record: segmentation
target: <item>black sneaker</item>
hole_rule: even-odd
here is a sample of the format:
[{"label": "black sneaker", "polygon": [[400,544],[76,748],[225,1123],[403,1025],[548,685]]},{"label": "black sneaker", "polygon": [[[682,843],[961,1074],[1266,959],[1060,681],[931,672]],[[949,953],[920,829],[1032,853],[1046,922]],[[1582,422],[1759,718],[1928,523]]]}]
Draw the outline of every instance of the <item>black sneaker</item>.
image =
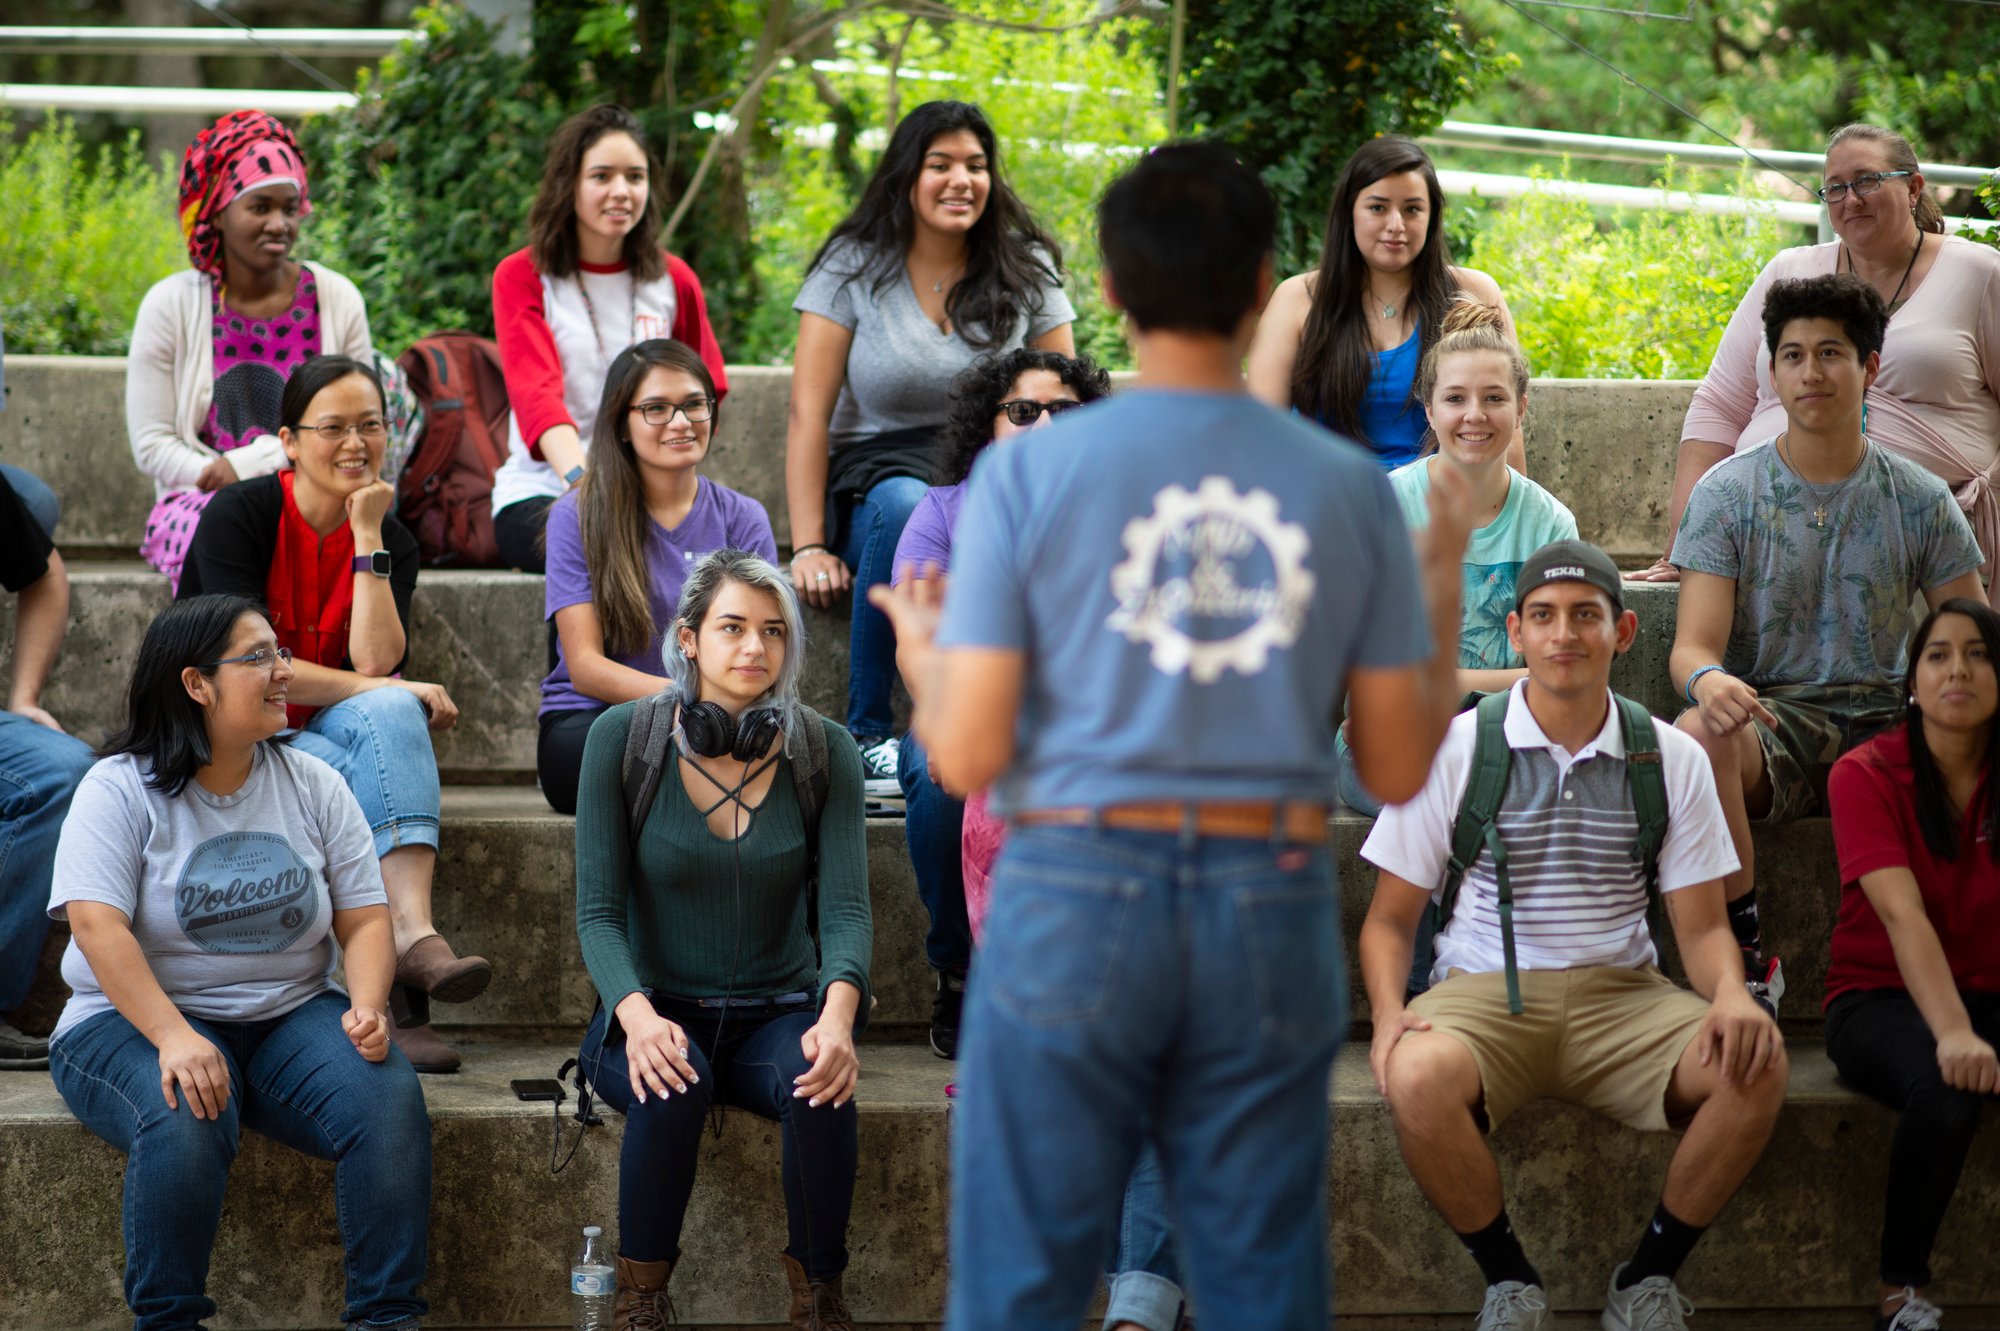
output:
[{"label": "black sneaker", "polygon": [[875,799],[900,798],[902,793],[898,780],[898,765],[900,741],[894,736],[883,738],[858,738],[857,742],[864,768],[864,794]]},{"label": "black sneaker", "polygon": [[[4,1021],[0,1021],[0,1070],[43,1070],[49,1067],[49,1045],[46,1039],[27,1035]],[[953,1022],[954,1038],[956,1027],[956,1013],[954,1009]]]},{"label": "black sneaker", "polygon": [[937,984],[929,1033],[929,1043],[934,1054],[942,1059],[955,1060],[965,988],[965,977],[937,971]]}]

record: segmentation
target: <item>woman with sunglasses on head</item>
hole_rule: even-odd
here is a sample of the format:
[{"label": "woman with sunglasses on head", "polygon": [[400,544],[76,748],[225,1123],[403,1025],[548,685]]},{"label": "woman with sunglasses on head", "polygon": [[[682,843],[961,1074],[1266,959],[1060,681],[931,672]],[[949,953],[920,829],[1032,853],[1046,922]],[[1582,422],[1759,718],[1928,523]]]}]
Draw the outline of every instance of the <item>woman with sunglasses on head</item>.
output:
[{"label": "woman with sunglasses on head", "polygon": [[547,516],[545,613],[558,631],[557,663],[542,685],[537,764],[542,791],[555,811],[574,814],[585,740],[595,719],[613,705],[656,693],[667,683],[660,633],[673,621],[686,571],[699,556],[718,549],[742,549],[774,563],[777,555],[768,516],[760,503],[698,474],[720,420],[716,388],[707,366],[694,350],[676,341],[655,338],[625,349],[612,361],[593,428],[592,455],[597,462],[573,491],[557,500]]},{"label": "woman with sunglasses on head", "polygon": [[419,1071],[452,1071],[460,1060],[429,1028],[428,1001],[467,1002],[486,988],[492,969],[482,957],[458,957],[432,924],[431,896],[438,841],[440,785],[428,731],[449,729],[458,710],[442,685],[398,678],[407,658],[410,609],[419,567],[416,539],[389,513],[394,491],[378,476],[387,433],[380,384],[368,367],[348,357],[310,359],[286,383],[279,434],[293,469],[228,488],[206,510],[189,548],[180,588],[182,598],[222,591],[264,603],[279,644],[293,654],[288,696],[296,747],[330,764],[348,783],[368,820],[388,897],[396,957],[392,1036]]},{"label": "woman with sunglasses on head", "polygon": [[126,376],[126,415],[130,444],[139,470],[154,481],[156,499],[139,553],[174,583],[203,510],[215,492],[234,481],[269,475],[288,465],[277,431],[283,383],[308,358],[328,352],[369,360],[372,346],[364,303],[353,282],[321,265],[291,258],[301,224],[311,210],[305,163],[291,131],[263,111],[232,111],[200,134],[183,155],[179,177],[180,215],[192,267],[156,282],[143,300],[134,326]]},{"label": "woman with sunglasses on head", "polygon": [[[1446,199],[1425,150],[1407,138],[1388,134],[1363,145],[1349,160],[1336,183],[1317,271],[1290,277],[1277,286],[1261,318],[1249,355],[1248,378],[1253,394],[1281,409],[1292,409],[1371,449],[1386,470],[1406,465],[1419,457],[1426,433],[1426,415],[1412,388],[1419,363],[1441,335],[1452,300],[1461,292],[1499,311],[1504,333],[1513,337],[1512,320],[1497,284],[1484,272],[1453,265],[1444,226]],[[1507,445],[1507,462],[1525,474],[1524,446],[1518,433]]]},{"label": "woman with sunglasses on head", "polygon": [[1901,1113],[1893,1140],[1881,1236],[1876,1331],[1936,1331],[1942,1314],[1929,1298],[1931,1252],[1986,1107],[2000,1094],[2000,775],[2000,614],[1976,600],[1958,598],[1944,602],[1917,627],[1909,653],[1906,720],[1841,757],[1829,775],[1829,799],[1843,886],[1826,979],[1826,1048],[1843,1080]]},{"label": "woman with sunglasses on head", "polygon": [[[2000,595],[1991,564],[2000,540],[2000,292],[2000,252],[1948,234],[1910,142],[1885,128],[1856,122],[1836,130],[1828,142],[1820,196],[1837,239],[1829,243],[1784,250],[1767,263],[1735,310],[1685,417],[1669,512],[1669,546],[1696,482],[1710,467],[1742,448],[1773,437],[1785,428],[1785,405],[1778,397],[1764,345],[1762,311],[1770,286],[1780,280],[1852,271],[1876,289],[1891,312],[1878,375],[1866,395],[1865,431],[1872,440],[1936,473],[1958,495],[1988,563],[1982,574],[1993,594]],[[1678,570],[1664,557],[1635,578],[1677,582]],[[1831,485],[1840,478],[1810,478]]]},{"label": "woman with sunglasses on head", "polygon": [[[582,955],[601,1000],[578,1055],[591,1087],[626,1118],[619,1172],[616,1331],[649,1331],[673,1319],[666,1288],[681,1255],[680,1236],[711,1105],[732,1105],[778,1123],[789,1242],[780,1257],[793,1295],[788,1323],[799,1331],[852,1331],[841,1285],[858,1154],[855,1033],[868,1017],[872,936],[860,758],[846,731],[797,702],[804,648],[797,599],[785,575],[759,556],[728,549],[698,559],[681,591],[664,650],[671,686],[654,699],[612,707],[592,728],[585,749],[576,813],[577,926]],[[643,814],[632,809],[626,777],[628,735],[651,736],[657,787]]]},{"label": "woman with sunglasses on head", "polygon": [[662,249],[660,207],[653,190],[658,171],[639,120],[622,107],[603,103],[570,117],[550,140],[541,182],[529,214],[530,244],[501,261],[492,279],[495,325],[511,409],[507,460],[495,474],[492,501],[495,536],[503,562],[530,572],[544,571],[543,528],[551,504],[583,478],[608,368],[619,352],[641,341],[671,337],[695,349],[708,368],[718,400],[729,391],[722,354],[709,321],[701,283],[688,263]]},{"label": "woman with sunglasses on head", "polygon": [[[130,679],[126,721],[78,787],[58,845],[49,911],[73,932],[61,968],[72,993],[52,1037],[50,1067],[57,1089],[85,1127],[128,1155],[124,1186],[125,1294],[137,1331],[180,1331],[218,1313],[204,1287],[242,1127],[334,1164],[336,1212],[346,1257],[346,1327],[411,1331],[423,1316],[431,1163],[431,1128],[412,1066],[390,1042],[386,1009],[395,960],[390,916],[366,818],[338,773],[282,736],[294,666],[257,602],[245,597],[201,594],[169,605],[148,628]],[[331,979],[337,963],[344,967],[345,993]]]},{"label": "woman with sunglasses on head", "polygon": [[978,106],[941,100],[916,107],[899,122],[856,207],[815,256],[793,308],[800,313],[786,446],[786,473],[794,586],[810,605],[826,609],[853,590],[846,725],[862,744],[871,794],[893,795],[898,763],[891,704],[895,643],[888,620],[867,602],[866,589],[889,581],[897,541],[931,474],[936,439],[949,411],[947,387],[976,358],[1025,346],[1073,355],[1073,309],[1061,286],[1060,249],[1002,178],[996,134]]}]

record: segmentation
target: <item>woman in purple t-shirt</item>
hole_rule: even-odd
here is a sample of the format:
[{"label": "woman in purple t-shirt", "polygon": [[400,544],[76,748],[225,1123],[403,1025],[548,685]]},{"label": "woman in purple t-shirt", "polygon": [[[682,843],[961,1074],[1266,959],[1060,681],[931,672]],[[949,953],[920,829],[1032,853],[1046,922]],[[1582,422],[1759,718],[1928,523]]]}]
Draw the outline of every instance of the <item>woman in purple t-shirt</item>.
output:
[{"label": "woman in purple t-shirt", "polygon": [[554,668],[543,682],[537,760],[541,789],[557,812],[574,813],[583,748],[591,725],[610,706],[658,692],[668,681],[661,655],[662,635],[674,617],[687,569],[704,554],[720,549],[743,549],[774,563],[778,557],[769,519],[761,503],[697,474],[717,428],[718,397],[711,373],[697,352],[677,340],[655,338],[629,347],[612,360],[588,449],[593,462],[578,485],[550,507],[546,530],[545,614],[555,626],[558,642]]}]

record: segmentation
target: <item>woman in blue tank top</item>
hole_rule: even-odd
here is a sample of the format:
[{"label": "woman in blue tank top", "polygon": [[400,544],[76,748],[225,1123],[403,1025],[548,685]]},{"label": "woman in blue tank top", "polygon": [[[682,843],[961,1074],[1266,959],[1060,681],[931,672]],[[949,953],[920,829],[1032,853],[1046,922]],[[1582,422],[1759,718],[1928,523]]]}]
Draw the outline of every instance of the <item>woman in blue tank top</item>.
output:
[{"label": "woman in blue tank top", "polygon": [[[1445,200],[1433,166],[1423,149],[1405,137],[1385,136],[1362,146],[1348,162],[1335,187],[1318,270],[1290,277],[1276,288],[1264,312],[1248,359],[1252,393],[1280,408],[1290,408],[1370,448],[1386,470],[1417,459],[1426,428],[1424,412],[1410,390],[1422,355],[1434,343],[1452,298],[1461,290],[1500,311],[1510,337],[1514,331],[1498,285],[1485,273],[1452,265],[1443,226]],[[1525,471],[1525,460],[1518,434],[1507,452],[1510,465]]]}]

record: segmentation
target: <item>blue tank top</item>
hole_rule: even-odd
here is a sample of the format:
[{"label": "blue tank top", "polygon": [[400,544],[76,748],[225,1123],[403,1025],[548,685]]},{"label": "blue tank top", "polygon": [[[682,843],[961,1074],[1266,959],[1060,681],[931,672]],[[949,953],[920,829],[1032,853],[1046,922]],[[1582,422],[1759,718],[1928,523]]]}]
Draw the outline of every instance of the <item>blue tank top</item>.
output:
[{"label": "blue tank top", "polygon": [[1371,353],[1375,367],[1360,405],[1359,421],[1367,437],[1363,442],[1371,447],[1384,469],[1394,469],[1416,459],[1429,424],[1422,410],[1412,399],[1412,388],[1420,357],[1420,332],[1414,327],[1406,341],[1391,350]]}]

